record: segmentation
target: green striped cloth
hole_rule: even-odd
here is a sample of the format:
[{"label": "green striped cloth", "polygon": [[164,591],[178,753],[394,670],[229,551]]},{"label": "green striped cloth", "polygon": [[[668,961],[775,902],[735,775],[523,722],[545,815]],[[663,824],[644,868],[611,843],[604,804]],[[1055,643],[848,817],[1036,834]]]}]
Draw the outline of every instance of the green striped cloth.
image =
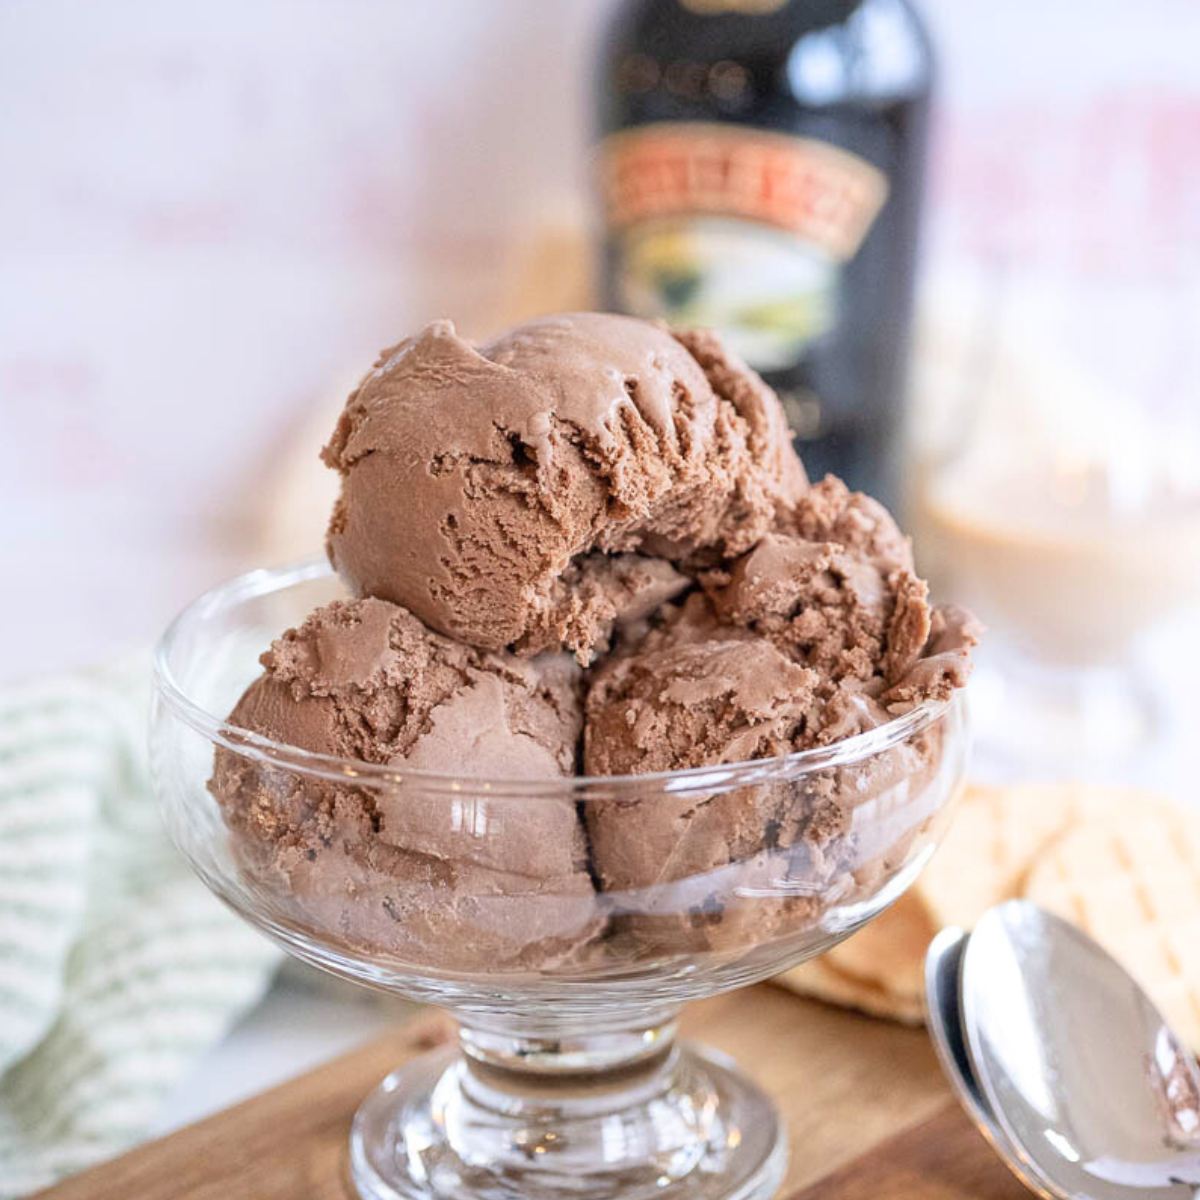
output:
[{"label": "green striped cloth", "polygon": [[144,1136],[170,1089],[262,994],[279,959],[279,951],[220,905],[191,874],[162,831],[148,781],[145,750],[150,665],[143,657],[113,667],[0,692],[0,1198],[18,1197],[112,1155]]}]

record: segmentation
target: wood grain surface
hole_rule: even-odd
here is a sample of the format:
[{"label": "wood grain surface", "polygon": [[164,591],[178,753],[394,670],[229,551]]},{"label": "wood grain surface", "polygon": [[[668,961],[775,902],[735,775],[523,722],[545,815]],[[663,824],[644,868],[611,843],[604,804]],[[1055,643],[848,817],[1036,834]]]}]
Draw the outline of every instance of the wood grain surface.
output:
[{"label": "wood grain surface", "polygon": [[[996,1158],[953,1101],[923,1033],[835,1010],[765,985],[698,1003],[685,1012],[684,1034],[729,1052],[772,1094],[785,1113],[791,1142],[790,1166],[780,1200],[1013,1200],[1028,1195]],[[392,1068],[450,1036],[450,1025],[437,1014],[423,1014],[365,1048],[41,1193],[41,1200],[351,1200],[345,1177],[345,1148],[350,1119],[359,1100]]]}]

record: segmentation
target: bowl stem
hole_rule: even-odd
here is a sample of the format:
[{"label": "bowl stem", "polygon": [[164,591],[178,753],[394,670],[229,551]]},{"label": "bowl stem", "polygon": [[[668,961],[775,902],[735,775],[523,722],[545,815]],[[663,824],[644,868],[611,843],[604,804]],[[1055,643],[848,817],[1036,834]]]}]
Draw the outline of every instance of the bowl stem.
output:
[{"label": "bowl stem", "polygon": [[662,1021],[555,1038],[523,1036],[517,1029],[467,1019],[460,1029],[459,1045],[444,1046],[391,1074],[358,1110],[351,1136],[351,1174],[363,1200],[425,1200],[454,1197],[458,1200],[535,1200],[568,1197],[584,1200],[678,1200],[765,1200],[777,1190],[786,1162],[786,1141],[774,1105],[722,1054],[676,1041],[675,1014]]}]

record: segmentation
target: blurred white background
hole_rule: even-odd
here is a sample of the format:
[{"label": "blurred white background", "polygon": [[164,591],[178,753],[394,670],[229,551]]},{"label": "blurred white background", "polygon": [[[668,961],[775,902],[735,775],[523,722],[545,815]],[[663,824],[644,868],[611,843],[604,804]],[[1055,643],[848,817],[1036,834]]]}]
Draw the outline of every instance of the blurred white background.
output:
[{"label": "blurred white background", "polygon": [[[469,330],[485,332],[520,271],[521,249],[542,227],[577,222],[586,207],[589,65],[608,0],[457,0],[439,5],[376,0],[223,0],[165,5],[135,0],[86,5],[58,0],[0,1],[0,338],[0,621],[10,633],[0,678],[71,665],[147,642],[190,595],[260,555],[263,511],[308,410],[342,392],[378,349],[429,316],[452,314]],[[1126,270],[1196,278],[1200,264],[1200,78],[1194,69],[1200,11],[1190,0],[1151,0],[1133,10],[1125,0],[926,0],[944,68],[928,246],[934,308],[940,279],[1015,258],[1050,268]]]}]

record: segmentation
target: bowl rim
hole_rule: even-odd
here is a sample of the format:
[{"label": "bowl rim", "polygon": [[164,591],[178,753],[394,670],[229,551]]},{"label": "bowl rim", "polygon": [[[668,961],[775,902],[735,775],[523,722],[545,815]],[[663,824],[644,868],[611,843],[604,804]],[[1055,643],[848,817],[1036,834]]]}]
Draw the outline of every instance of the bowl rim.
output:
[{"label": "bowl rim", "polygon": [[963,701],[961,690],[948,700],[927,700],[878,727],[823,746],[772,757],[640,774],[592,776],[578,775],[539,779],[475,776],[397,767],[311,751],[245,730],[216,715],[189,696],[171,668],[171,653],[187,628],[248,601],[335,574],[324,555],[317,555],[288,565],[256,568],[207,589],[177,614],[159,638],[152,657],[156,723],[160,704],[204,739],[242,757],[313,778],[362,787],[411,786],[425,792],[466,793],[502,796],[562,798],[568,792],[576,798],[616,798],[654,792],[711,791],[794,778],[821,770],[863,762],[890,749],[930,726]]}]

